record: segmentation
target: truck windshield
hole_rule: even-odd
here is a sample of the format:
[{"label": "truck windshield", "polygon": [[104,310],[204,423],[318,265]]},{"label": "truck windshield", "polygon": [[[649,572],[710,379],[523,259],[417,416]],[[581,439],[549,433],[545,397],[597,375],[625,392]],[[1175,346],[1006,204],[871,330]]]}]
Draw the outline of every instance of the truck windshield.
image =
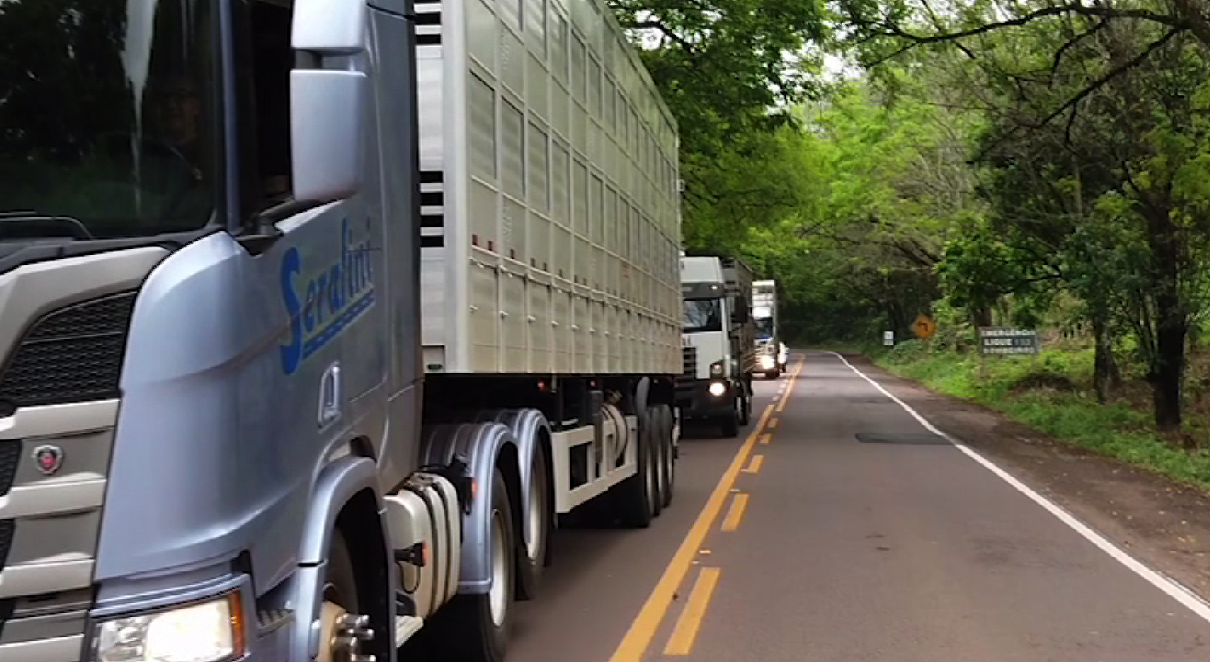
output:
[{"label": "truck windshield", "polygon": [[0,211],[77,219],[94,238],[140,237],[202,228],[214,216],[216,143],[214,21],[213,0],[0,0]]},{"label": "truck windshield", "polygon": [[683,331],[687,333],[715,331],[722,331],[721,299],[683,300]]},{"label": "truck windshield", "polygon": [[771,339],[773,332],[773,318],[755,318],[754,321],[756,329],[755,332],[757,340],[766,340]]}]

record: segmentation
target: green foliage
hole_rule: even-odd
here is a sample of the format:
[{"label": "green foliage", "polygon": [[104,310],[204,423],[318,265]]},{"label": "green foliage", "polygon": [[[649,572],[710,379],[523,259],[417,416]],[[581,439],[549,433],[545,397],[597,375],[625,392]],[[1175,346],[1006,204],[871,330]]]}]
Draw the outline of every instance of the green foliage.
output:
[{"label": "green foliage", "polygon": [[[974,326],[994,323],[1059,328],[1069,335],[1094,334],[1101,359],[1098,385],[1114,368],[1115,347],[1134,350],[1155,387],[1157,425],[1179,425],[1185,331],[1210,332],[1210,99],[1210,25],[1191,3],[1129,0],[1111,5],[970,2],[923,5],[896,0],[842,0],[832,3],[773,0],[651,0],[638,4],[613,1],[623,24],[659,37],[643,56],[681,125],[685,244],[692,249],[740,251],[762,276],[779,280],[787,336],[806,342],[875,340],[887,329],[908,340],[917,314],[930,314],[939,324],[932,348],[965,350],[974,342]],[[860,81],[825,86],[816,80],[822,48],[838,44],[874,68]],[[787,52],[811,52],[791,63]]]},{"label": "green foliage", "polygon": [[936,325],[936,329],[931,344],[936,351],[951,351],[960,352],[966,350],[976,342],[975,330],[969,316],[963,308],[953,305],[948,298],[933,303],[933,319]]},{"label": "green foliage", "polygon": [[621,25],[632,30],[636,42],[643,46],[642,60],[678,122],[681,154],[680,174],[685,186],[682,211],[686,247],[696,249],[739,250],[752,228],[768,227],[797,212],[807,199],[804,183],[811,173],[802,160],[797,145],[799,135],[784,108],[820,90],[810,75],[819,65],[811,59],[786,57],[826,38],[823,3],[816,0],[608,0]]},{"label": "green foliage", "polygon": [[926,356],[930,353],[930,344],[920,339],[910,339],[899,342],[886,353],[886,360],[897,363],[903,363],[918,360]]}]

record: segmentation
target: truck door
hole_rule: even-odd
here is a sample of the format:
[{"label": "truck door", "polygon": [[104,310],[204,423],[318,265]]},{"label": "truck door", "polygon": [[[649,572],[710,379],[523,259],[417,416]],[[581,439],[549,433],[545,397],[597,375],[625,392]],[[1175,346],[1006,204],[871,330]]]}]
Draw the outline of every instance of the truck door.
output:
[{"label": "truck door", "polygon": [[[345,429],[365,412],[356,409],[367,393],[383,385],[388,365],[385,330],[383,213],[378,164],[377,139],[366,140],[362,159],[367,174],[359,192],[351,198],[284,217],[274,224],[282,234],[255,262],[253,279],[270,309],[281,310],[288,322],[278,348],[282,387],[274,398],[295,413],[294,434],[304,438]],[[291,47],[291,9],[278,4],[256,0],[231,5],[244,15],[236,22],[238,46],[246,55],[238,80],[243,118],[253,138],[244,142],[245,218],[277,206],[291,194],[291,159],[290,72],[296,65],[296,53]],[[309,68],[364,70],[373,81],[370,58],[363,55],[310,63]],[[376,126],[375,102],[367,98],[364,127]],[[315,411],[316,418],[297,413]]]}]

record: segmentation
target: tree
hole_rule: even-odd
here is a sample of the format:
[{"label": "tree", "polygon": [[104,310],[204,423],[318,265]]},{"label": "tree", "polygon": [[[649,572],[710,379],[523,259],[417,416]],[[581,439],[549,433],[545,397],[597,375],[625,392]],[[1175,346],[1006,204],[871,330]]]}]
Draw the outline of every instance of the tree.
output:
[{"label": "tree", "polygon": [[795,102],[818,90],[810,75],[817,63],[787,56],[824,39],[826,33],[823,3],[815,0],[607,0],[622,26],[631,30],[634,42],[642,48],[643,61],[680,127],[685,236],[688,247],[738,250],[750,227],[769,226],[803,202],[797,188],[802,177],[791,168],[798,160],[789,145],[797,133],[786,129],[793,124],[786,110]]},{"label": "tree", "polygon": [[989,122],[973,158],[986,175],[980,191],[992,205],[991,229],[1016,250],[1031,252],[1083,301],[1101,349],[1098,361],[1111,376],[1112,366],[1103,363],[1115,317],[1133,331],[1153,389],[1157,427],[1170,430],[1180,425],[1185,343],[1190,321],[1205,295],[1206,197],[1201,180],[1205,175],[1205,102],[1194,93],[1208,77],[1207,44],[1198,34],[1197,20],[1176,4],[1100,4],[1087,11],[1075,5],[1019,5],[1004,10],[1008,19],[987,21],[994,6],[983,3],[944,19],[927,9],[916,13],[889,4],[879,21],[855,20],[865,39],[863,54],[909,53],[922,46],[951,43],[956,50],[930,54],[936,63],[963,62],[962,73],[951,77]]}]

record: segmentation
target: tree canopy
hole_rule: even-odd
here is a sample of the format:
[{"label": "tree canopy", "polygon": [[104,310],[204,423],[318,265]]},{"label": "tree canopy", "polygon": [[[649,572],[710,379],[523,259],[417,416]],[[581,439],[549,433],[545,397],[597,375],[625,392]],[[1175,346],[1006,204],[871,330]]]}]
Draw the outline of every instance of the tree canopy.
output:
[{"label": "tree canopy", "polygon": [[[1118,377],[1116,351],[1129,346],[1153,388],[1157,426],[1180,427],[1186,349],[1205,323],[1210,289],[1210,13],[1198,0],[1106,0],[1094,3],[1025,1],[839,0],[829,3],[782,0],[612,0],[622,23],[648,36],[644,59],[681,125],[686,247],[741,252],[762,274],[780,280],[793,330],[808,341],[869,337],[886,328],[905,336],[918,313],[950,318],[957,329],[996,323],[1053,324],[1090,331],[1097,345],[1097,393],[1106,398]],[[862,67],[854,81],[829,82],[821,75],[824,53],[848,57]]]}]

